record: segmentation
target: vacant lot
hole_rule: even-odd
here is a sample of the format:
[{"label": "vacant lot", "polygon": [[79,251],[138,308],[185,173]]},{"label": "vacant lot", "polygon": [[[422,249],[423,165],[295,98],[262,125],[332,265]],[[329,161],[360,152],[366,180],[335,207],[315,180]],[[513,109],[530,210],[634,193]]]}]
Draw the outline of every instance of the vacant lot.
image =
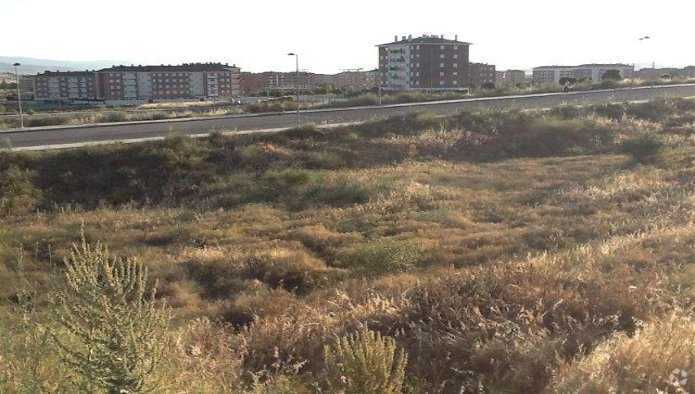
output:
[{"label": "vacant lot", "polygon": [[175,137],[156,144],[123,145],[45,153],[0,153],[0,392],[65,392],[87,387],[55,350],[51,295],[63,288],[63,261],[79,241],[106,243],[113,255],[138,258],[157,281],[157,297],[172,307],[173,317],[163,363],[154,372],[165,392],[330,392],[334,384],[323,346],[365,327],[391,338],[407,358],[403,392],[668,392],[695,391],[695,366],[693,304],[695,293],[695,102],[681,100],[581,108],[564,107],[542,112],[462,113],[447,119],[421,114],[328,131],[308,127],[276,135],[232,137],[215,135],[203,141]]}]

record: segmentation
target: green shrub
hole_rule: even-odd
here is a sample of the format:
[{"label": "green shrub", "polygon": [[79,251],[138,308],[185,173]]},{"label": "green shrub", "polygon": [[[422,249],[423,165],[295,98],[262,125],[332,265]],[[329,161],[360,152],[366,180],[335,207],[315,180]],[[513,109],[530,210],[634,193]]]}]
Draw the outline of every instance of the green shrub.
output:
[{"label": "green shrub", "polygon": [[114,111],[110,112],[102,113],[98,119],[98,122],[112,123],[113,122],[123,122],[127,120],[128,120],[128,118],[127,113],[126,113],[122,111]]},{"label": "green shrub", "polygon": [[563,105],[550,110],[549,113],[550,115],[566,120],[576,119],[584,115],[584,111],[581,107],[572,105]]},{"label": "green shrub", "polygon": [[148,270],[140,263],[130,259],[122,260],[111,256],[106,247],[98,243],[93,247],[87,244],[83,234],[81,246],[75,245],[72,254],[65,261],[66,288],[57,294],[53,302],[56,320],[62,330],[53,330],[52,336],[66,365],[82,377],[88,387],[99,387],[110,393],[129,393],[149,391],[157,388],[158,384],[150,378],[159,365],[167,342],[167,330],[171,314],[165,306],[156,306],[154,287],[148,291]]},{"label": "green shrub", "polygon": [[402,351],[398,351],[395,340],[389,337],[382,337],[380,333],[365,328],[355,334],[337,338],[334,344],[324,346],[324,355],[327,377],[327,383],[331,392],[341,392],[347,394],[365,394],[369,393],[390,394],[397,394],[402,392],[403,384],[407,362],[407,355]]},{"label": "green shrub", "polygon": [[658,122],[663,120],[677,112],[677,108],[672,100],[663,99],[659,99],[643,103],[639,103],[628,106],[626,114],[637,119]]},{"label": "green shrub", "polygon": [[587,154],[596,152],[611,146],[615,138],[615,132],[611,129],[591,121],[581,120],[528,119],[523,114],[516,123],[503,121],[490,131],[467,134],[455,143],[452,153],[455,157],[466,160],[500,160],[505,158],[558,156],[576,154]]},{"label": "green shrub", "polygon": [[370,193],[367,188],[360,184],[345,180],[341,179],[329,182],[313,184],[304,194],[304,199],[319,204],[324,204],[334,206],[347,206],[355,204],[363,204],[369,202],[370,198]]},{"label": "green shrub", "polygon": [[25,120],[25,126],[28,127],[55,126],[58,125],[64,125],[70,123],[72,117],[66,116],[46,116],[37,118],[31,117]]},{"label": "green shrub", "polygon": [[619,121],[623,119],[626,113],[626,105],[622,104],[608,103],[610,104],[598,105],[592,107],[595,114],[599,116],[605,117],[614,121]]},{"label": "green shrub", "polygon": [[377,274],[408,271],[416,266],[422,258],[422,250],[418,245],[410,241],[390,240],[383,240],[356,246],[340,253],[338,259],[342,266],[367,274]]},{"label": "green shrub", "polygon": [[630,155],[636,162],[644,163],[652,161],[655,157],[662,149],[664,145],[660,138],[653,134],[644,134],[638,137],[624,141],[621,147],[622,152]]},{"label": "green shrub", "polygon": [[40,200],[42,193],[34,184],[34,179],[36,174],[28,170],[22,169],[15,165],[10,165],[8,168],[0,172],[0,216],[6,216],[4,215],[23,213],[33,209],[37,206]]}]

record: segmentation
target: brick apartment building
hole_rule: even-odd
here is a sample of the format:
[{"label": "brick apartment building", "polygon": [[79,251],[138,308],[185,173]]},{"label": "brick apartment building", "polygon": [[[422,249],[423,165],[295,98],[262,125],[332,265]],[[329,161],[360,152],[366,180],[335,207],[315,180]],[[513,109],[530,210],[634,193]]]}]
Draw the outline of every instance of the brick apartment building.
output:
[{"label": "brick apartment building", "polygon": [[34,91],[36,99],[56,101],[65,100],[93,100],[97,98],[96,79],[96,73],[91,71],[69,72],[56,72],[46,71],[33,77]]},{"label": "brick apartment building", "polygon": [[240,93],[240,69],[235,66],[230,66],[217,63],[197,63],[172,66],[117,66],[97,71],[69,72],[44,72],[33,77],[34,90],[36,100],[51,101],[109,101],[113,102],[128,101],[199,99],[212,99],[238,97]]},{"label": "brick apartment building", "polygon": [[266,93],[270,91],[291,92],[295,91],[298,86],[301,91],[310,91],[315,90],[323,86],[331,86],[338,89],[356,91],[367,90],[376,87],[377,71],[345,71],[337,74],[319,74],[307,72],[300,72],[298,77],[295,72],[270,72],[254,73],[246,72],[241,74],[241,79],[240,83],[243,94],[250,95]]},{"label": "brick apartment building", "polygon": [[469,54],[470,43],[459,41],[457,36],[452,40],[439,36],[426,35],[416,38],[404,36],[399,40],[397,35],[392,43],[378,45],[379,57],[379,69],[382,87],[387,90],[453,90],[464,89],[470,85]]},{"label": "brick apartment building", "polygon": [[578,81],[586,80],[595,83],[600,83],[605,73],[612,70],[618,70],[623,78],[632,78],[634,74],[634,66],[625,64],[586,64],[577,66],[549,66],[537,67],[533,69],[533,83],[536,85],[559,85],[561,80],[565,78],[574,79]]},{"label": "brick apartment building", "polygon": [[496,84],[496,72],[495,67],[496,66],[482,63],[470,63],[469,68],[469,86],[477,89],[490,87],[494,87]]}]

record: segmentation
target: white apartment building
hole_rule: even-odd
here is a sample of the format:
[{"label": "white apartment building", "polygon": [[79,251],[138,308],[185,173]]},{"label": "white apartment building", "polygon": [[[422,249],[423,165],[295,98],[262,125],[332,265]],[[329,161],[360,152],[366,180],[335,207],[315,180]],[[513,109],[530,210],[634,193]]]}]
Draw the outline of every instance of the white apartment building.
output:
[{"label": "white apartment building", "polygon": [[601,82],[605,73],[612,70],[617,70],[625,78],[632,78],[634,74],[634,66],[625,64],[586,64],[575,66],[548,66],[538,67],[533,69],[533,83],[536,85],[560,85],[560,81],[564,78],[573,79],[579,81],[586,80],[596,84]]}]

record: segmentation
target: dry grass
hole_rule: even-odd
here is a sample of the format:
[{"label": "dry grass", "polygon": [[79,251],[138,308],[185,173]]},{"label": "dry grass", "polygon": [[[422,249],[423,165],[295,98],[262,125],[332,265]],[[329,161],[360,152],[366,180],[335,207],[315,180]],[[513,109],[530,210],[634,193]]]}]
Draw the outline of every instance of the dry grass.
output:
[{"label": "dry grass", "polygon": [[[114,255],[136,257],[159,281],[158,294],[174,308],[176,326],[166,368],[161,372],[174,391],[229,392],[309,392],[325,371],[323,346],[364,327],[393,338],[409,357],[404,387],[405,392],[512,392],[625,391],[631,388],[673,390],[662,383],[675,368],[692,369],[692,363],[662,361],[670,353],[675,361],[693,356],[668,347],[679,342],[676,332],[688,333],[695,293],[695,145],[690,104],[676,101],[637,108],[598,108],[552,113],[501,113],[463,114],[444,119],[423,114],[330,131],[306,128],[275,136],[216,137],[198,141],[177,138],[154,144],[103,147],[42,154],[0,153],[0,199],[6,208],[0,221],[0,328],[4,338],[25,338],[0,348],[0,391],[35,391],[37,383],[58,391],[72,383],[49,348],[40,344],[40,327],[46,323],[46,296],[57,288],[63,260],[83,227],[87,240],[107,243]],[[647,163],[639,163],[622,151],[622,143],[647,133],[659,135],[664,147]],[[645,376],[643,381],[628,383],[632,376]],[[653,116],[665,107],[667,116]]]}]

